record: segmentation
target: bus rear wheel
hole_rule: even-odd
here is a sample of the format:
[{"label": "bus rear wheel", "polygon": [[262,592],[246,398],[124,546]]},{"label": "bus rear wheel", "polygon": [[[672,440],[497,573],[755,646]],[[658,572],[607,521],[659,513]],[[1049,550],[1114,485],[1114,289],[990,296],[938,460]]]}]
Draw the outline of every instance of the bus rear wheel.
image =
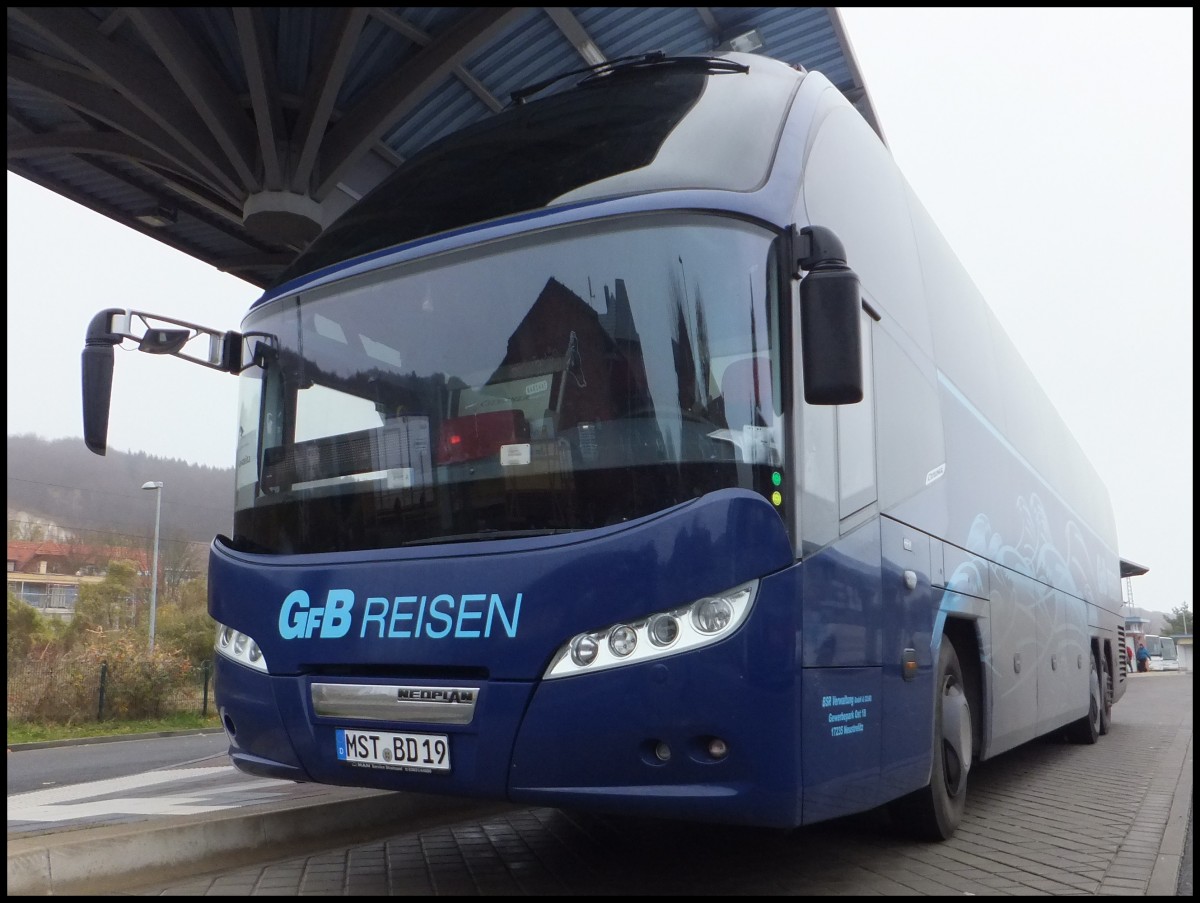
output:
[{"label": "bus rear wheel", "polygon": [[1112,675],[1107,659],[1101,656],[1101,683],[1102,697],[1100,729],[1100,735],[1108,735],[1111,725],[1112,697],[1113,696]]},{"label": "bus rear wheel", "polygon": [[1088,745],[1096,743],[1103,732],[1103,725],[1106,693],[1102,687],[1099,667],[1097,663],[1097,656],[1089,654],[1090,667],[1089,682],[1088,711],[1086,715],[1066,727],[1067,738],[1073,743]]},{"label": "bus rear wheel", "polygon": [[889,808],[893,819],[898,821],[905,833],[920,839],[940,841],[951,837],[961,821],[965,808],[968,776],[974,753],[972,714],[957,653],[951,641],[944,637],[939,652],[937,674],[937,694],[935,698],[931,778],[929,785],[892,803]]}]

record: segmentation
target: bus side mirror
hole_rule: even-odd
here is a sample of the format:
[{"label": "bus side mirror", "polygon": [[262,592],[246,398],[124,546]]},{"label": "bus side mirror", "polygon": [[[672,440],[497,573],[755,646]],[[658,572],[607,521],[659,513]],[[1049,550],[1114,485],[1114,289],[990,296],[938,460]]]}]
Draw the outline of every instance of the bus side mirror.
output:
[{"label": "bus side mirror", "polygon": [[861,319],[862,302],[857,275],[846,264],[845,253],[840,242],[831,230],[816,225],[800,229],[795,237],[797,264],[801,270],[807,271],[800,284],[800,310],[801,346],[805,402],[815,405],[839,405],[861,402],[864,396],[862,360]]},{"label": "bus side mirror", "polygon": [[238,332],[222,332],[206,327],[139,311],[111,308],[100,311],[89,323],[82,355],[82,380],[84,439],[89,450],[101,456],[106,453],[115,347],[127,339],[137,342],[137,350],[152,354],[175,356],[225,373],[238,374],[251,366],[262,365],[264,351],[276,347],[279,340],[268,334],[260,333],[244,336]]},{"label": "bus side mirror", "polygon": [[114,346],[121,342],[121,336],[111,331],[112,316],[125,313],[119,309],[107,309],[97,314],[89,324],[82,356],[82,393],[84,438],[87,448],[98,455],[106,455],[114,358]]}]

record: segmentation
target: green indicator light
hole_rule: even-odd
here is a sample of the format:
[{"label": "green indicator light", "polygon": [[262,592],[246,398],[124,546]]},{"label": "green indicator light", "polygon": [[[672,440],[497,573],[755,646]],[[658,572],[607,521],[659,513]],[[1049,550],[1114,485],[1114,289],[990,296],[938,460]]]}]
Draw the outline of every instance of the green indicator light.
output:
[{"label": "green indicator light", "polygon": [[782,477],[780,473],[777,471],[772,473],[772,481],[773,485],[777,487],[781,485]]},{"label": "green indicator light", "polygon": [[778,491],[773,492],[771,497],[772,501],[775,506],[782,506],[782,494]]}]

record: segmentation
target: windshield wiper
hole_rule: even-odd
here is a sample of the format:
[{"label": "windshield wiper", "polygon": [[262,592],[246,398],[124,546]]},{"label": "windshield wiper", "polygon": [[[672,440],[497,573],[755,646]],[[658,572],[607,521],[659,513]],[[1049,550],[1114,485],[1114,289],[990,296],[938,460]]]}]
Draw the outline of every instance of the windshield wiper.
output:
[{"label": "windshield wiper", "polygon": [[409,546],[431,545],[448,542],[469,541],[482,541],[500,539],[537,537],[573,533],[578,531],[572,529],[558,528],[560,529],[533,529],[511,530],[489,529],[469,533],[455,534],[424,539],[406,541],[402,545]]},{"label": "windshield wiper", "polygon": [[748,66],[717,57],[697,56],[666,56],[661,50],[651,53],[621,57],[578,69],[558,74],[511,93],[511,103],[521,105],[530,97],[544,90],[557,82],[575,75],[587,75],[578,83],[582,85],[613,74],[652,69],[678,69],[686,71],[716,73],[749,73]]}]

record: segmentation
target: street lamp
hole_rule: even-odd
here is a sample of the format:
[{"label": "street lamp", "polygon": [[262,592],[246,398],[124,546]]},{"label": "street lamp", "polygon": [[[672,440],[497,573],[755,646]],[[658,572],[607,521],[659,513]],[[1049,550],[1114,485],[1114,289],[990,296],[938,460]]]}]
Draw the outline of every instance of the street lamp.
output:
[{"label": "street lamp", "polygon": [[159,531],[161,507],[161,499],[163,483],[159,481],[148,481],[142,485],[141,490],[156,490],[156,516],[155,521],[150,614],[149,639],[149,650],[153,653],[155,636],[158,557],[159,543]]}]

